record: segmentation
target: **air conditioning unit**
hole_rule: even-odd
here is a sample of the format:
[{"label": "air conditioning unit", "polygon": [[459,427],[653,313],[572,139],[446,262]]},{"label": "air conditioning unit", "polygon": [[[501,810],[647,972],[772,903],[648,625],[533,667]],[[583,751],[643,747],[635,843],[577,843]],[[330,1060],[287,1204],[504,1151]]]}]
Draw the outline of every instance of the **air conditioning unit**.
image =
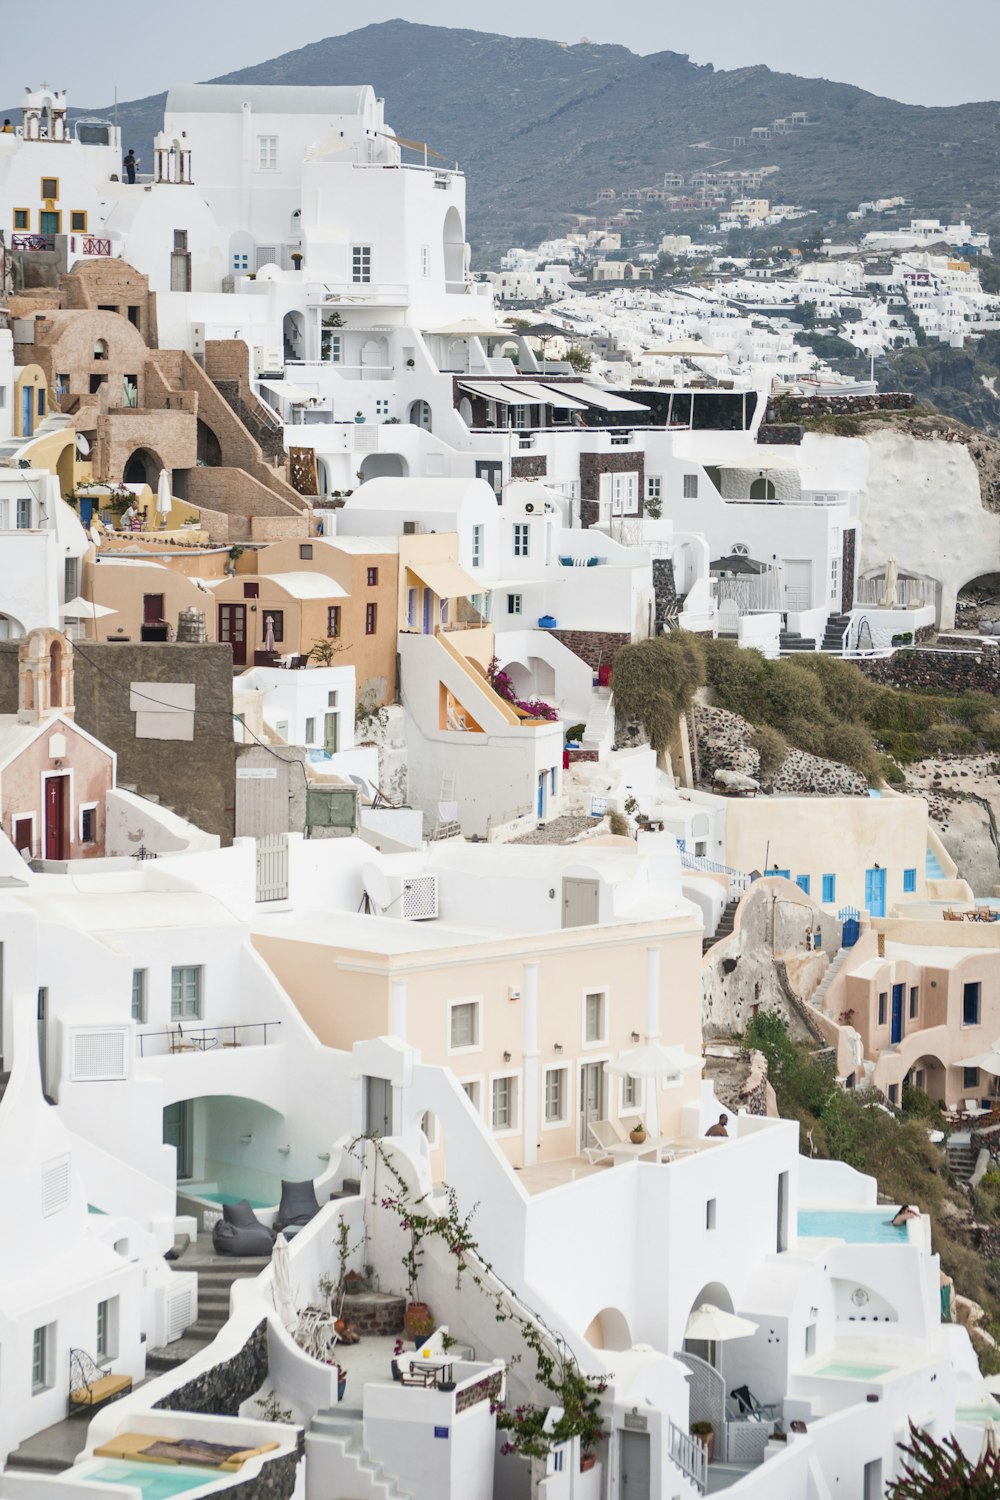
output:
[{"label": "air conditioning unit", "polygon": [[524,506],[525,513],[531,514],[535,511],[535,506],[533,502],[526,502]]},{"label": "air conditioning unit", "polygon": [[129,1076],[131,1027],[108,1027],[73,1028],[67,1029],[68,1057],[67,1076],[72,1082],[123,1080]]}]

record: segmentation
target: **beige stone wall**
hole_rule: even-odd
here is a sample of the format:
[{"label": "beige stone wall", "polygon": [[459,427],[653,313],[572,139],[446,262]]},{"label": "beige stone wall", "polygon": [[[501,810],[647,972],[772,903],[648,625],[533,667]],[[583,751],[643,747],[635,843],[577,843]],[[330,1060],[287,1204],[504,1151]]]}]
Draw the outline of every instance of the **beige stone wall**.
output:
[{"label": "beige stone wall", "polygon": [[93,457],[94,477],[112,482],[121,480],[128,461],[138,450],[143,449],[153,458],[155,470],[165,466],[167,471],[192,469],[196,463],[197,441],[196,419],[192,414],[178,410],[123,409],[98,416]]},{"label": "beige stone wall", "polygon": [[69,395],[78,397],[89,396],[92,377],[105,381],[105,387],[100,393],[102,406],[121,404],[124,378],[126,374],[137,383],[140,405],[144,402],[145,368],[148,351],[141,333],[124,316],[101,310],[60,310],[34,316],[34,344],[14,346],[20,363],[37,362],[42,368],[50,385],[54,385],[56,374],[69,375]]},{"label": "beige stone wall", "polygon": [[105,640],[111,635],[125,634],[133,641],[140,641],[144,612],[144,595],[164,595],[163,617],[176,631],[179,611],[192,607],[202,610],[205,616],[208,641],[215,641],[217,613],[213,598],[176,567],[139,563],[117,566],[111,561],[96,561],[92,555],[83,564],[83,594],[98,604],[117,611],[114,615],[103,617],[97,623],[97,639]]}]

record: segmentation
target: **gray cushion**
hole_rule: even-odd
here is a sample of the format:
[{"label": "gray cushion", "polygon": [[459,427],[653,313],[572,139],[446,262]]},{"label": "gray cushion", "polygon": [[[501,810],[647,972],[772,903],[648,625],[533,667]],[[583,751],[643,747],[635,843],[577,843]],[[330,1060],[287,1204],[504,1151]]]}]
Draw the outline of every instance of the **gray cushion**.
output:
[{"label": "gray cushion", "polygon": [[292,1226],[303,1227],[319,1212],[320,1207],[312,1179],[301,1182],[290,1182],[283,1180],[280,1204],[275,1223],[277,1227]]}]

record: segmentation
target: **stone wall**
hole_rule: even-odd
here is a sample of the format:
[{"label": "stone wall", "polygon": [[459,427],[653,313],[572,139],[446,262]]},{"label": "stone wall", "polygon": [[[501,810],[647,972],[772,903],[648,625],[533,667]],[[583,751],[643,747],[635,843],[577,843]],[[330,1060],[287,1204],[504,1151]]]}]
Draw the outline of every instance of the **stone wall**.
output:
[{"label": "stone wall", "polygon": [[600,480],[602,475],[636,471],[638,475],[639,515],[643,513],[645,487],[644,478],[644,452],[629,448],[622,452],[614,453],[582,453],[580,459],[581,503],[580,507],[581,523],[584,527],[593,526],[599,519]]},{"label": "stone wall", "polygon": [[801,445],[805,430],[801,425],[792,423],[762,423],[758,431],[758,443],[762,445]]},{"label": "stone wall", "polygon": [[627,633],[575,631],[555,629],[548,632],[596,671],[601,666],[613,661],[614,657],[622,647],[630,644],[630,637]]},{"label": "stone wall", "polygon": [[292,1500],[296,1485],[298,1467],[305,1453],[304,1434],[300,1429],[297,1452],[282,1455],[276,1458],[265,1459],[258,1475],[226,1489],[226,1500]]},{"label": "stone wall", "polygon": [[369,1291],[345,1292],[341,1315],[346,1323],[363,1335],[390,1337],[400,1334],[404,1330],[405,1297]]},{"label": "stone wall", "polygon": [[857,664],[871,680],[884,684],[908,688],[920,688],[953,693],[979,692],[994,695],[1000,692],[1000,649],[991,645],[972,651],[961,651],[918,648],[899,650],[890,657],[870,660],[860,659]]},{"label": "stone wall", "polygon": [[777,421],[794,421],[798,418],[817,417],[846,414],[912,410],[916,404],[914,394],[907,392],[880,392],[870,395],[853,394],[816,396],[782,396],[768,408],[768,418],[773,413]]},{"label": "stone wall", "polygon": [[654,615],[657,629],[665,623],[671,623],[676,620],[678,612],[678,603],[672,559],[654,557],[652,561],[652,577],[654,600]]},{"label": "stone wall", "polygon": [[241,1349],[229,1359],[203,1372],[154,1403],[154,1409],[195,1412],[223,1416],[238,1416],[241,1405],[259,1391],[267,1378],[269,1368],[268,1353],[267,1322],[265,1318],[257,1326]]},{"label": "stone wall", "polygon": [[195,469],[197,458],[197,422],[194,414],[186,411],[123,407],[100,415],[97,420],[93,462],[95,476],[119,482],[130,459],[140,448],[150,455],[152,465],[147,464],[147,480],[155,490],[159,468],[166,468],[168,475],[180,470],[190,470],[194,473],[205,472]]},{"label": "stone wall", "polygon": [[849,614],[852,608],[855,593],[856,545],[857,534],[855,528],[844,529],[842,540],[841,579],[841,614]]},{"label": "stone wall", "polygon": [[544,478],[547,474],[547,457],[542,454],[537,455],[519,455],[511,457],[511,479]]},{"label": "stone wall", "polygon": [[[235,758],[232,688],[232,654],[227,644],[119,643],[80,642],[74,652],[75,723],[115,751],[118,757],[118,782],[135,786],[140,795],[154,795],[178,814],[227,843],[232,839],[234,820]],[[136,713],[130,706],[130,687],[133,682],[193,683],[195,687],[194,739],[187,741],[136,738]],[[0,713],[17,713],[18,642],[0,641]]]},{"label": "stone wall", "polygon": [[456,1393],[455,1403],[456,1415],[484,1401],[494,1402],[498,1400],[502,1386],[502,1377],[499,1372],[488,1376]]}]

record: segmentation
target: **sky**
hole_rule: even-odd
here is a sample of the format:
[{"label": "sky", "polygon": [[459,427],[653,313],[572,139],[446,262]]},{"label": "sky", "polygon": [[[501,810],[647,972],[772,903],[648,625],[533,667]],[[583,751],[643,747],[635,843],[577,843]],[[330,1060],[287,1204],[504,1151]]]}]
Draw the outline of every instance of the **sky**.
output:
[{"label": "sky", "polygon": [[953,10],[936,0],[816,0],[771,8],[741,0],[640,0],[618,9],[602,0],[508,0],[490,16],[457,0],[367,0],[364,7],[336,0],[173,0],[155,8],[148,0],[99,0],[89,7],[78,0],[48,0],[40,8],[5,0],[0,75],[0,100],[16,106],[27,84],[68,88],[72,106],[105,106],[115,97],[132,99],[163,90],[173,83],[201,81],[365,25],[400,17],[411,21],[559,40],[617,43],[641,53],[672,50],[725,69],[763,63],[775,70],[845,82],[913,104],[943,105],[999,97],[996,59],[1000,52],[1000,0],[966,0]]}]

